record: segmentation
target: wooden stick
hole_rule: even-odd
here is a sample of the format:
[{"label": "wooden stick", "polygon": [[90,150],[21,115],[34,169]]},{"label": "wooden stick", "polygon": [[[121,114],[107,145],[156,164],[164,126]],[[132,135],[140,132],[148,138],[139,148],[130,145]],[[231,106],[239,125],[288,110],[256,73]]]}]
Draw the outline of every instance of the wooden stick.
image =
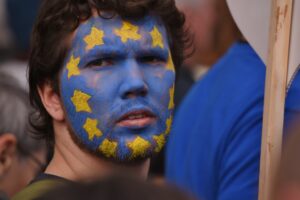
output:
[{"label": "wooden stick", "polygon": [[286,94],[288,66],[291,25],[293,5],[293,0],[272,0],[272,10],[269,46],[269,58],[267,68],[267,73],[265,91],[265,97],[262,143],[261,151],[260,172],[259,195],[259,200],[270,200],[274,199],[272,189],[275,175],[281,155],[282,143],[282,137],[284,117],[284,110]]}]

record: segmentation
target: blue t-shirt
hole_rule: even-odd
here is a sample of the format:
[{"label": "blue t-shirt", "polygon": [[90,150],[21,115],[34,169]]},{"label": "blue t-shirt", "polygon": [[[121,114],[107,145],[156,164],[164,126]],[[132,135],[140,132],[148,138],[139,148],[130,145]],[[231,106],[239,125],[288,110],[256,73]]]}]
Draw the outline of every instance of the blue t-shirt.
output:
[{"label": "blue t-shirt", "polygon": [[[208,73],[203,79],[194,86],[179,109],[174,121],[174,125],[167,146],[166,173],[169,180],[186,188],[203,200],[250,200],[257,199],[258,193],[259,164],[260,156],[265,77],[266,70],[265,66],[253,49],[246,43],[235,43],[226,54]],[[287,97],[287,114],[300,112],[300,76],[297,75]]]}]

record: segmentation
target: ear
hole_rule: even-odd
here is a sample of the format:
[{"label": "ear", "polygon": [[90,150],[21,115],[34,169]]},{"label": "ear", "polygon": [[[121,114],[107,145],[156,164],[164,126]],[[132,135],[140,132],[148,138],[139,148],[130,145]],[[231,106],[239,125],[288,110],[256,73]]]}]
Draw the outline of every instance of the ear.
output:
[{"label": "ear", "polygon": [[13,134],[5,133],[0,136],[0,177],[4,175],[10,168],[12,164],[13,160],[16,155],[16,151],[17,147],[16,146],[17,142],[16,138]]},{"label": "ear", "polygon": [[59,95],[57,94],[49,83],[45,83],[42,88],[40,86],[38,89],[39,94],[41,98],[43,104],[48,113],[51,115],[54,120],[59,121],[63,121],[65,118],[63,108],[60,99]]}]

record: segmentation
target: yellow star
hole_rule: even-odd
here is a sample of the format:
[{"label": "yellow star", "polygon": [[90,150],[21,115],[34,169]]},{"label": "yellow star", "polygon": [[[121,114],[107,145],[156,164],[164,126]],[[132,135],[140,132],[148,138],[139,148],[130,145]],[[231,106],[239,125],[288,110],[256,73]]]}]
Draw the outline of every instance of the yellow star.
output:
[{"label": "yellow star", "polygon": [[84,38],[85,43],[86,41],[87,47],[86,45],[86,50],[89,50],[93,48],[98,45],[103,45],[104,43],[103,39],[104,35],[104,31],[100,30],[95,27],[92,27],[91,32],[91,33]]},{"label": "yellow star", "polygon": [[167,69],[172,71],[175,72],[175,69],[172,57],[170,51],[169,53],[167,65]]},{"label": "yellow star", "polygon": [[79,62],[80,64],[80,59],[79,57],[75,59],[73,55],[72,55],[68,63],[67,64],[66,68],[68,69],[68,78],[69,80],[71,76],[75,76],[80,75],[80,71],[78,67]]},{"label": "yellow star", "polygon": [[129,22],[124,21],[121,29],[117,29],[115,30],[115,34],[120,37],[122,42],[124,43],[127,42],[128,39],[134,40],[138,40],[141,39],[141,35],[139,34],[138,33],[138,26],[136,26],[132,24]]},{"label": "yellow star", "polygon": [[167,137],[163,134],[162,134],[158,136],[153,136],[153,138],[156,142],[157,143],[157,147],[155,148],[155,152],[157,152],[157,153],[161,151],[166,142],[166,138],[164,137]]},{"label": "yellow star", "polygon": [[174,104],[174,92],[175,88],[174,85],[170,88],[169,93],[169,95],[170,97],[168,109],[173,109],[175,105]]},{"label": "yellow star", "polygon": [[150,33],[150,34],[152,38],[152,46],[154,47],[158,46],[162,48],[164,48],[163,39],[161,34],[157,28],[156,25],[151,32]]},{"label": "yellow star", "polygon": [[75,90],[72,99],[71,97],[71,102],[72,100],[74,107],[75,105],[76,112],[80,112],[82,111],[89,112],[90,114],[91,110],[91,109],[88,103],[88,101],[91,97],[91,96],[82,92],[78,90]]},{"label": "yellow star", "polygon": [[138,136],[139,137],[135,137],[137,138],[131,142],[128,142],[127,145],[132,151],[131,159],[132,158],[134,158],[145,155],[146,151],[151,147],[151,143],[148,141]]},{"label": "yellow star", "polygon": [[173,119],[173,116],[171,116],[167,119],[166,124],[166,129],[164,134],[167,135],[170,133]]},{"label": "yellow star", "polygon": [[114,157],[116,156],[117,145],[118,146],[117,142],[112,142],[106,139],[105,139],[99,147],[100,150],[107,158]]},{"label": "yellow star", "polygon": [[95,119],[87,118],[87,119],[83,127],[84,129],[87,133],[90,141],[92,141],[96,135],[96,137],[101,137],[103,135],[101,131],[97,128],[98,123],[97,119]]}]

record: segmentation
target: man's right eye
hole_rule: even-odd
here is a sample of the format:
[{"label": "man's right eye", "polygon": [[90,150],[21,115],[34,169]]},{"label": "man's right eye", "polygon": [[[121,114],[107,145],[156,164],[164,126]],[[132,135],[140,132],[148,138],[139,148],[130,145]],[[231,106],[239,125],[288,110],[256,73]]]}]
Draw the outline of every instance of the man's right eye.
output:
[{"label": "man's right eye", "polygon": [[111,58],[100,58],[102,59],[97,59],[88,63],[87,66],[89,68],[96,68],[107,67],[113,65],[113,59]]}]

